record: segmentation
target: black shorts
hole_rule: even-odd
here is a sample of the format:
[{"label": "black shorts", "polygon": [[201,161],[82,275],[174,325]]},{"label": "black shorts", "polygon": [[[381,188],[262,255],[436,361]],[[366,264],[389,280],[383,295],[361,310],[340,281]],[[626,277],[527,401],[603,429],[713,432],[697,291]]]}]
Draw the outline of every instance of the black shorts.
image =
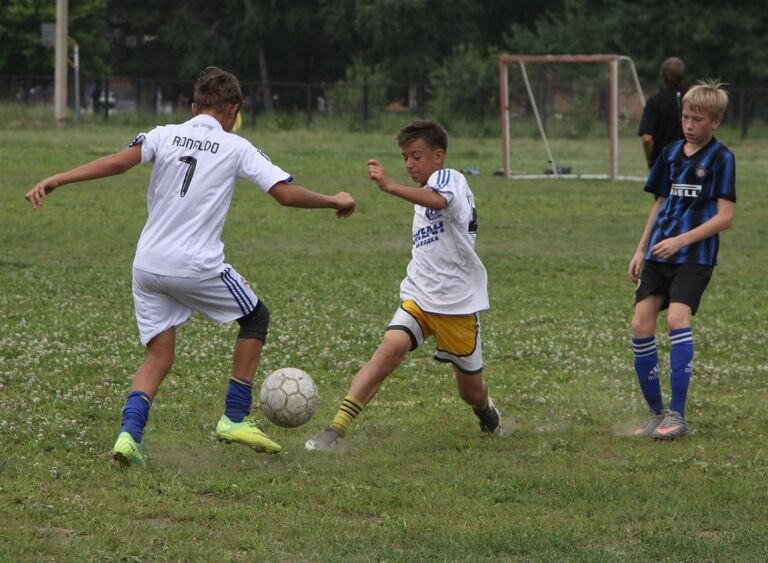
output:
[{"label": "black shorts", "polygon": [[670,302],[676,302],[686,304],[691,308],[692,314],[696,314],[703,294],[712,276],[714,267],[696,264],[673,264],[651,261],[645,261],[640,281],[635,293],[635,304],[651,294],[664,295],[662,310],[668,308]]}]

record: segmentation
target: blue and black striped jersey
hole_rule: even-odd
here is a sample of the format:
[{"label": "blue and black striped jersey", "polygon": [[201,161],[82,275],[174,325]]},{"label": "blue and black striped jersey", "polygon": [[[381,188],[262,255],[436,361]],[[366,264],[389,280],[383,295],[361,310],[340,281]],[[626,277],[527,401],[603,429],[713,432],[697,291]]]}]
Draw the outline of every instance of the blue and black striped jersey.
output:
[{"label": "blue and black striped jersey", "polygon": [[651,248],[662,240],[685,233],[704,223],[717,214],[717,199],[722,198],[735,202],[735,156],[720,142],[714,137],[708,144],[690,156],[685,156],[683,149],[685,140],[676,141],[666,146],[656,161],[646,181],[644,190],[664,199],[650,237],[645,260],[678,264],[697,264],[715,266],[720,238],[716,235],[682,248],[672,258],[664,259],[651,255]]}]

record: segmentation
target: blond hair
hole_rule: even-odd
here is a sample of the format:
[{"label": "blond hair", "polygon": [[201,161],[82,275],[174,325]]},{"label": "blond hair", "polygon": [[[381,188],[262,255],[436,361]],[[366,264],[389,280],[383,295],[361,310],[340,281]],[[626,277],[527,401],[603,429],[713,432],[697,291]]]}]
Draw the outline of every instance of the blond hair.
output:
[{"label": "blond hair", "polygon": [[708,79],[700,82],[695,86],[688,90],[683,99],[683,105],[687,104],[693,111],[709,114],[713,118],[721,119],[724,115],[728,104],[728,93],[722,88],[725,84],[716,79]]}]

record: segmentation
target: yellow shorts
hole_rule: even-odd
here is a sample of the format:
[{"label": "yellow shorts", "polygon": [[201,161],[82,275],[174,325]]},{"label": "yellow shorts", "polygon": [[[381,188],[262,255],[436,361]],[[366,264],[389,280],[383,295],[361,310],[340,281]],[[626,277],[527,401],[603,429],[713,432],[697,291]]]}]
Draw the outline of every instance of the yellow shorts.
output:
[{"label": "yellow shorts", "polygon": [[387,330],[402,330],[410,335],[413,351],[434,333],[436,341],[436,349],[434,357],[437,361],[452,363],[464,373],[472,374],[481,373],[483,366],[479,314],[451,315],[424,312],[413,300],[404,300],[388,325]]}]

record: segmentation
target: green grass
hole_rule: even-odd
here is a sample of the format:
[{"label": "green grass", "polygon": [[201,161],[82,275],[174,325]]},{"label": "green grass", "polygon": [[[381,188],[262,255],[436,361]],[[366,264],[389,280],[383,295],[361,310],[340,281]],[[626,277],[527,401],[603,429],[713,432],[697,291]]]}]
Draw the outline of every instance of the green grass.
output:
[{"label": "green grass", "polygon": [[[633,376],[629,338],[633,291],[625,270],[652,202],[638,184],[577,181],[509,182],[491,175],[501,157],[497,139],[452,138],[448,165],[479,167],[482,175],[470,178],[480,213],[478,249],[489,271],[492,309],[483,315],[486,375],[510,433],[498,441],[482,436],[469,409],[457,398],[449,368],[432,360],[429,345],[411,354],[355,423],[342,455],[314,455],[301,449],[304,441],[326,425],[354,374],[375,348],[398,301],[398,287],[409,258],[410,205],[380,193],[366,178],[364,162],[372,156],[381,159],[396,179],[407,180],[391,133],[375,134],[297,130],[244,132],[304,186],[328,193],[347,190],[360,202],[357,214],[338,222],[331,212],[284,209],[251,185],[239,185],[224,233],[227,256],[271,308],[272,326],[259,374],[288,365],[303,368],[314,376],[322,393],[319,415],[299,430],[263,425],[285,450],[272,458],[214,441],[211,434],[221,412],[236,327],[211,325],[197,317],[180,331],[177,360],[154,405],[145,439],[151,462],[142,470],[121,471],[108,462],[129,380],[143,357],[133,318],[129,273],[134,247],[144,221],[148,166],[115,178],[63,188],[33,212],[22,197],[43,176],[124,147],[137,133],[133,128],[88,126],[65,130],[18,128],[0,133],[0,314],[0,560],[209,560],[213,561],[394,560],[756,561],[768,558],[768,525],[765,514],[768,455],[764,447],[768,417],[768,318],[765,307],[768,247],[765,144],[724,137],[738,157],[738,201],[734,228],[722,236],[720,262],[694,325],[697,352],[689,402],[690,437],[675,443],[654,443],[625,436],[628,429],[645,418],[645,408]],[[570,159],[598,159],[604,148],[582,140]],[[521,140],[517,155],[525,161],[539,158],[539,143]],[[669,349],[662,317],[659,325],[661,354]]]}]

